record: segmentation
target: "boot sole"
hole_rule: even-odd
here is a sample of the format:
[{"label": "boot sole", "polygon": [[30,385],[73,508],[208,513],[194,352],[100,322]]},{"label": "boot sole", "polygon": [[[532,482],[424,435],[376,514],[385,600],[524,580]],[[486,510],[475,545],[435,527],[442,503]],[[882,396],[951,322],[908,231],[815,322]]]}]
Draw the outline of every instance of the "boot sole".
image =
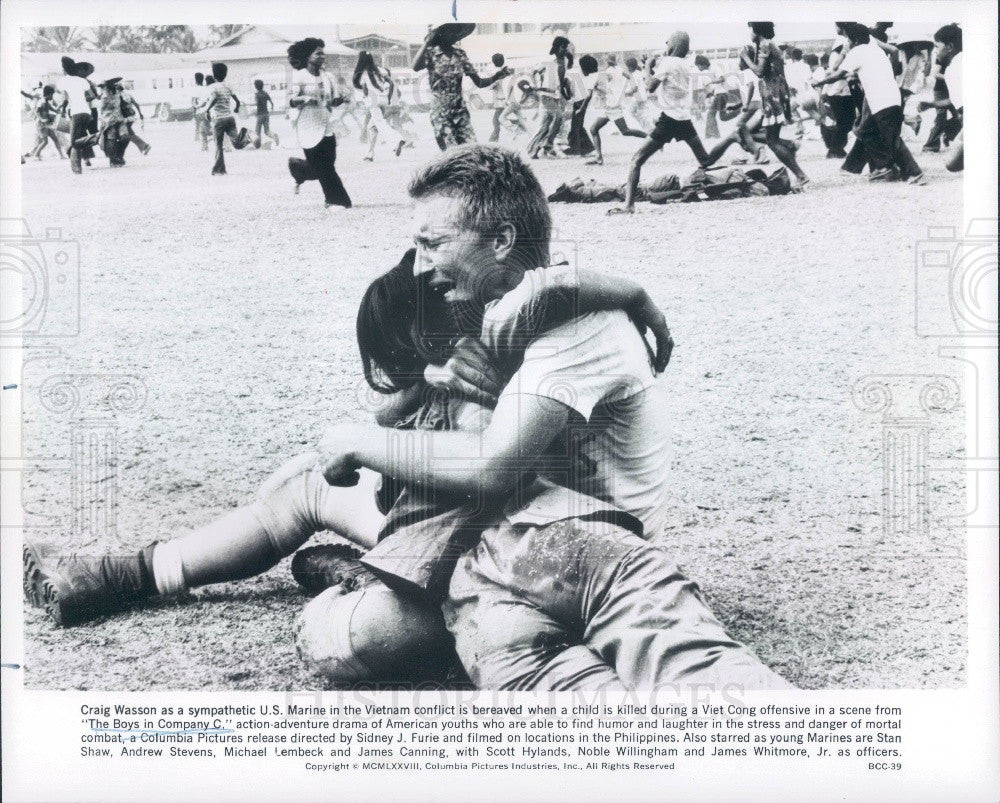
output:
[{"label": "boot sole", "polygon": [[44,609],[51,619],[59,626],[64,626],[68,623],[60,604],[60,595],[56,582],[48,576],[42,567],[42,561],[35,548],[29,544],[25,544],[23,551],[23,581],[25,597],[33,607]]},{"label": "boot sole", "polygon": [[[357,588],[363,581],[368,572],[358,561],[364,555],[360,551],[345,545],[336,545],[331,549],[320,547],[308,547],[298,551],[293,558],[291,566],[292,575],[296,582],[307,594],[316,595],[330,587],[342,586],[345,591],[351,591]],[[321,565],[317,567],[311,557],[315,554],[322,556],[319,560]]]}]

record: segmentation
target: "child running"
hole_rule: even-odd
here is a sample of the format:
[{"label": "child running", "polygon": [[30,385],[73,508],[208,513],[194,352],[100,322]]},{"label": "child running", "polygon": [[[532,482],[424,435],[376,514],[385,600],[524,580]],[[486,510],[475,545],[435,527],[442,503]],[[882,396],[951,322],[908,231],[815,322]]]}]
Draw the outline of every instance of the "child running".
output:
[{"label": "child running", "polygon": [[270,95],[264,89],[264,82],[260,79],[255,79],[254,84],[255,89],[256,121],[254,147],[260,149],[262,142],[262,133],[273,141],[275,145],[279,144],[278,136],[270,131],[270,112],[268,107],[270,103],[270,109],[274,110],[274,103]]},{"label": "child running", "polygon": [[206,93],[205,102],[201,108],[211,121],[216,145],[216,156],[211,175],[225,175],[227,171],[224,156],[224,143],[226,136],[230,138],[235,149],[240,150],[246,147],[250,140],[246,127],[237,130],[236,115],[241,106],[239,99],[225,83],[229,68],[223,63],[213,63],[212,70],[214,80]]},{"label": "child running", "polygon": [[625,120],[623,105],[626,90],[629,86],[629,79],[617,64],[616,56],[609,56],[604,70],[596,74],[591,93],[600,100],[603,111],[595,120],[589,129],[595,149],[595,156],[585,163],[595,165],[603,165],[602,145],[600,131],[609,122],[613,122],[623,135],[645,139],[646,133],[639,129],[631,128]]}]

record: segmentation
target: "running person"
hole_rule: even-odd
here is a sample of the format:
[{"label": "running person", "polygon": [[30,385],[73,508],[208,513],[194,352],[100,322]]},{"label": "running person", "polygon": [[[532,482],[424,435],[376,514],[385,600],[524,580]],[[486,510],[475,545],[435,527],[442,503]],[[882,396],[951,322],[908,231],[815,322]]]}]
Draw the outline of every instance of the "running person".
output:
[{"label": "running person", "polygon": [[272,133],[270,129],[270,111],[274,109],[274,103],[270,95],[264,89],[264,82],[260,79],[254,80],[255,94],[256,120],[254,142],[254,148],[260,149],[262,142],[262,133],[273,141],[275,145],[279,145],[278,135]]},{"label": "running person", "polygon": [[88,144],[76,144],[80,141],[85,141],[89,138],[91,121],[91,101],[95,95],[90,82],[76,74],[77,64],[73,59],[63,56],[61,62],[64,74],[57,82],[57,87],[65,96],[62,108],[70,117],[69,149],[71,170],[76,174],[82,174],[81,160],[88,163],[93,156],[92,147]]},{"label": "running person", "polygon": [[128,129],[127,118],[121,101],[119,79],[115,77],[101,84],[104,90],[100,103],[100,126],[98,136],[98,140],[102,149],[108,158],[111,167],[125,167],[124,152],[128,142]]},{"label": "running person", "polygon": [[144,116],[140,106],[132,94],[119,83],[118,86],[119,96],[123,111],[126,117],[127,134],[126,148],[128,143],[134,144],[140,151],[143,156],[147,156],[152,148],[134,130],[134,123],[135,117],[139,117],[140,125],[144,130]]},{"label": "running person", "polygon": [[35,118],[36,128],[36,143],[28,154],[41,161],[41,154],[51,139],[61,160],[67,158],[63,151],[63,145],[56,129],[56,124],[58,117],[58,110],[53,99],[55,87],[51,85],[45,85],[42,90],[40,96],[32,102],[32,110]]},{"label": "running person", "polygon": [[462,95],[462,82],[467,74],[478,88],[486,88],[511,74],[509,68],[502,69],[486,80],[480,77],[463,49],[456,47],[457,43],[475,29],[474,23],[449,22],[431,29],[414,58],[412,69],[416,72],[427,70],[432,97],[430,119],[436,140],[441,150],[468,142],[475,142],[476,138],[469,112]]},{"label": "running person", "polygon": [[[365,51],[361,51],[355,67],[353,81],[354,87],[362,92],[369,112],[367,127],[369,149],[363,161],[374,161],[374,152],[380,133],[385,138],[395,135],[399,136],[400,132],[390,125],[385,114],[395,90],[395,85],[387,71],[381,69],[375,64],[373,56]],[[399,156],[407,140],[401,135],[395,149],[395,155]]]},{"label": "running person", "polygon": [[324,40],[310,37],[293,43],[288,49],[288,60],[294,71],[289,88],[288,106],[297,110],[294,126],[297,140],[305,155],[305,159],[289,158],[289,170],[296,182],[295,189],[297,194],[301,184],[309,180],[318,179],[323,190],[326,208],[333,206],[351,207],[351,200],[336,170],[336,120],[331,110],[347,102],[348,98],[338,92],[334,81],[324,69],[325,59]]},{"label": "running person", "polygon": [[797,178],[799,188],[809,184],[809,179],[797,163],[794,147],[780,137],[782,125],[792,124],[791,97],[784,70],[784,61],[780,51],[773,43],[775,34],[773,22],[749,22],[752,33],[751,42],[743,51],[747,66],[757,77],[763,116],[762,125],[765,132],[767,146],[775,155]]},{"label": "running person", "polygon": [[958,25],[950,24],[941,28],[935,33],[934,38],[937,50],[935,55],[936,61],[944,70],[943,76],[946,86],[945,97],[928,102],[921,102],[919,106],[921,112],[931,107],[941,111],[954,110],[959,126],[952,139],[952,147],[945,167],[951,172],[958,172],[964,169],[964,136],[961,128],[964,112],[964,97],[962,63],[962,30]]},{"label": "running person", "polygon": [[[851,46],[836,72],[813,85],[818,87],[856,74],[864,93],[864,101],[861,118],[856,130],[857,140],[847,161],[858,165],[857,172],[861,171],[865,162],[870,164],[870,181],[892,181],[902,178],[913,184],[922,185],[927,183],[921,169],[900,136],[903,123],[902,99],[889,57],[877,43],[872,42],[869,29],[858,23],[849,22],[842,25]],[[855,149],[860,152],[860,156],[854,154]]]},{"label": "running person", "polygon": [[585,163],[599,165],[604,164],[600,131],[609,122],[613,122],[623,135],[645,139],[646,133],[642,130],[630,128],[625,119],[623,105],[626,91],[629,86],[629,79],[617,64],[616,56],[609,56],[604,70],[597,74],[591,91],[601,102],[602,110],[589,128],[595,149],[595,157]]},{"label": "running person", "polygon": [[690,68],[685,59],[689,52],[690,42],[688,34],[679,30],[670,36],[666,54],[648,63],[646,89],[655,94],[656,102],[661,111],[656,123],[632,158],[627,181],[624,206],[610,208],[608,214],[630,214],[634,212],[634,204],[642,168],[648,159],[670,142],[675,140],[685,142],[691,150],[701,167],[708,167],[712,162],[691,121],[691,107],[692,101]]},{"label": "running person", "polygon": [[195,125],[195,141],[200,142],[202,151],[208,151],[209,131],[210,126],[205,112],[201,110],[206,98],[205,75],[199,71],[194,74],[195,84],[192,93],[192,101],[193,117]]},{"label": "running person", "polygon": [[216,150],[216,156],[211,175],[225,175],[224,143],[227,135],[237,151],[245,148],[249,142],[247,128],[237,129],[236,114],[241,106],[239,99],[225,83],[229,71],[225,63],[212,63],[212,70],[214,81],[207,92],[205,101],[201,108],[205,112],[213,127]]}]

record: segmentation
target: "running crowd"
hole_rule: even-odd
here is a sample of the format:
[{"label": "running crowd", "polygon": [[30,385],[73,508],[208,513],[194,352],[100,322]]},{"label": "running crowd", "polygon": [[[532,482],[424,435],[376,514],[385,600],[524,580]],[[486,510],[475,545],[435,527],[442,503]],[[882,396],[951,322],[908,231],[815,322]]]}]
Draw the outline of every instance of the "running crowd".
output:
[{"label": "running crowd", "polygon": [[[946,169],[963,169],[962,30],[957,24],[944,25],[932,36],[892,36],[893,23],[835,22],[833,43],[827,52],[811,53],[779,44],[773,22],[750,22],[750,34],[734,65],[723,67],[700,55],[690,59],[692,43],[684,31],[674,32],[661,55],[619,59],[617,55],[576,57],[573,43],[565,36],[554,37],[547,62],[515,72],[499,52],[491,58],[497,72],[481,77],[458,42],[474,30],[475,24],[452,22],[430,29],[411,66],[419,74],[425,72],[430,93],[430,126],[440,149],[477,141],[463,87],[466,76],[478,88],[489,88],[493,116],[489,142],[525,137],[530,158],[586,157],[587,166],[604,163],[602,132],[610,121],[621,135],[641,140],[632,156],[624,188],[624,203],[608,213],[633,212],[644,164],[669,142],[685,142],[700,168],[715,167],[734,144],[746,154],[732,163],[767,163],[769,151],[794,177],[796,191],[810,183],[796,158],[803,137],[822,138],[829,159],[843,159],[842,170],[859,175],[868,167],[870,181],[927,182],[903,137],[904,125],[919,135],[925,110],[935,110],[923,153],[947,152]],[[396,156],[418,140],[410,111],[391,72],[362,51],[350,81],[325,69],[324,41],[309,37],[288,47],[288,61],[293,70],[287,98],[295,138],[305,157],[288,160],[297,193],[305,181],[318,180],[327,206],[350,207],[350,198],[336,171],[337,137],[347,135],[351,119],[368,148],[364,160],[374,161],[378,141],[393,143]],[[63,79],[24,94],[31,102],[38,135],[34,147],[21,158],[40,158],[50,140],[61,157],[68,151],[74,173],[89,163],[98,144],[113,166],[122,166],[130,142],[144,154],[150,150],[134,129],[143,124],[141,108],[115,77],[96,85],[90,78],[94,66],[63,58]],[[214,174],[225,174],[225,150],[279,143],[269,123],[275,103],[259,79],[254,86],[255,135],[236,124],[242,103],[226,82],[227,66],[217,62],[208,76],[196,72],[193,105],[196,140],[204,151],[215,142]],[[729,135],[721,137],[718,122],[736,120]],[[934,99],[918,101],[915,97],[929,83]],[[536,132],[529,138],[527,112],[532,114]],[[696,119],[704,119],[702,134],[694,126]]]},{"label": "running crowd", "polygon": [[[624,210],[630,212],[643,163],[668,142],[683,140],[703,168],[743,135],[707,150],[694,127],[688,35],[674,32],[664,54],[641,65],[609,63],[598,73],[596,59],[581,57],[580,80],[599,76],[569,110],[573,45],[557,36],[538,84],[517,78],[515,95],[498,90],[493,134],[507,118],[515,135],[527,128],[510,98],[539,94],[538,129],[525,156],[495,144],[478,145],[460,88],[465,75],[483,89],[515,77],[498,57],[496,74],[481,78],[457,44],[471,27],[452,22],[429,33],[414,66],[431,71],[431,126],[443,153],[411,178],[413,247],[367,287],[359,306],[355,327],[363,377],[381,401],[371,423],[335,424],[312,450],[288,460],[264,482],[251,502],[166,541],[150,543],[133,554],[77,555],[27,542],[22,560],[25,597],[63,627],[77,625],[203,586],[253,577],[291,556],[292,577],[312,596],[298,620],[296,642],[302,660],[333,683],[459,679],[485,689],[787,689],[791,684],[728,633],[677,561],[676,546],[654,543],[669,515],[671,448],[668,387],[662,376],[674,347],[665,319],[643,288],[627,280],[553,263],[551,211],[530,160],[558,154],[559,131],[568,124],[567,151],[586,152],[585,106],[599,90],[607,97],[589,129],[598,161],[601,129],[612,120],[623,135],[643,139],[631,163]],[[741,64],[751,75],[739,124],[751,135],[759,126],[765,146],[805,184],[782,128],[796,123],[792,103],[827,131],[827,147],[847,164],[869,166],[873,180],[922,177],[900,136],[905,111],[888,53],[864,25],[838,22],[843,40],[824,72],[790,82],[770,23],[753,23]],[[336,168],[336,110],[348,104],[346,87],[324,69],[324,42],[307,38],[288,48],[293,77],[289,95],[301,157],[288,163],[297,184],[318,180],[328,206],[352,205]],[[196,118],[196,135],[207,149],[210,128],[217,148],[213,173],[225,173],[224,142],[238,149],[272,134],[260,118],[254,140],[234,121],[241,102],[226,84],[226,65],[216,64]],[[391,74],[362,57],[351,83],[366,99],[366,115],[357,117],[369,137],[395,138],[397,154],[411,139],[399,117],[385,112],[396,92]],[[81,142],[94,135],[90,83],[66,63],[71,122],[74,159],[86,159]],[[950,101],[961,119],[961,31],[947,25],[934,36]],[[835,137],[839,120],[822,97],[851,97],[854,145]],[[304,546],[315,532],[334,532],[345,544]],[[639,83],[658,116],[651,122],[640,113]],[[121,147],[128,124],[110,136],[102,123],[95,134]],[[257,117],[269,114],[268,94],[257,87]],[[944,120],[941,134],[961,146],[961,132]],[[856,78],[863,97],[833,94]],[[950,114],[946,97],[933,106]]]}]

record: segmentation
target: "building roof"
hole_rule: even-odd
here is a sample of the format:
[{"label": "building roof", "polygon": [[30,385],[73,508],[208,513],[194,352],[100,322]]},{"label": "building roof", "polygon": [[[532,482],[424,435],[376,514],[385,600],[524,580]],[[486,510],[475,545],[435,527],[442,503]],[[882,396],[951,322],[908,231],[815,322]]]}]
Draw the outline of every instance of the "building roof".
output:
[{"label": "building roof", "polygon": [[128,78],[142,72],[187,72],[191,65],[183,59],[190,54],[171,53],[155,54],[146,53],[96,52],[56,53],[22,52],[20,57],[21,79],[24,84],[32,84],[40,80],[51,80],[62,75],[61,56],[66,55],[78,62],[89,62],[96,68],[90,80],[98,82],[114,76],[122,76]]},{"label": "building roof", "polygon": [[328,56],[357,57],[357,51],[340,43],[334,30],[332,37],[328,32],[302,26],[293,26],[298,29],[293,32],[289,28],[259,25],[250,25],[215,46],[189,54],[183,54],[187,62],[226,61],[235,61],[268,58],[286,58],[288,46],[299,39],[312,36],[323,39],[325,43],[324,49]]}]

